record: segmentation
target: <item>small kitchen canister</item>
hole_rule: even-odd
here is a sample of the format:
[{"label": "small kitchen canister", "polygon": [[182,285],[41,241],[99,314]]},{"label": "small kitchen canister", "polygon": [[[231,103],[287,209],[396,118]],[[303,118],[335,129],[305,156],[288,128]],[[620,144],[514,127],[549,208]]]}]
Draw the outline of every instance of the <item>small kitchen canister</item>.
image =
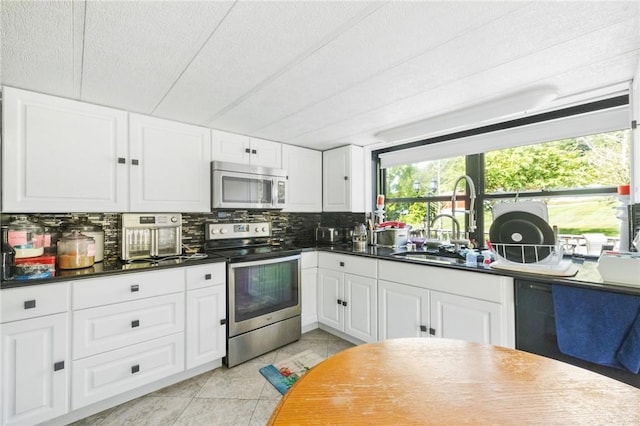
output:
[{"label": "small kitchen canister", "polygon": [[63,269],[78,269],[93,266],[95,259],[95,240],[91,237],[85,235],[73,229],[68,235],[63,237],[57,241],[57,258],[58,268]]},{"label": "small kitchen canister", "polygon": [[89,218],[85,216],[81,216],[73,221],[63,223],[61,227],[63,237],[70,235],[72,231],[79,231],[85,236],[93,238],[95,242],[95,262],[99,262],[103,261],[105,234],[103,228],[99,225],[89,221]]},{"label": "small kitchen canister", "polygon": [[44,251],[44,228],[28,220],[26,216],[19,216],[9,224],[7,234],[7,243],[15,250],[15,259],[24,258],[37,257],[43,255]]}]

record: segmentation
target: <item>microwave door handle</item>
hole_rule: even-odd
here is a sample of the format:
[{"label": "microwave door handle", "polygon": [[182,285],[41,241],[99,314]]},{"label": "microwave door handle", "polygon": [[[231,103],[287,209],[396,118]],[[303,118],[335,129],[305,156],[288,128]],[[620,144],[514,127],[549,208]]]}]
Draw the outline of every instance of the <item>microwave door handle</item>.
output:
[{"label": "microwave door handle", "polygon": [[150,255],[154,257],[158,256],[158,230],[156,229],[152,229],[150,230],[151,246]]},{"label": "microwave door handle", "polygon": [[271,181],[272,185],[272,195],[271,206],[273,207],[277,207],[278,199],[277,183],[277,179],[272,178]]}]

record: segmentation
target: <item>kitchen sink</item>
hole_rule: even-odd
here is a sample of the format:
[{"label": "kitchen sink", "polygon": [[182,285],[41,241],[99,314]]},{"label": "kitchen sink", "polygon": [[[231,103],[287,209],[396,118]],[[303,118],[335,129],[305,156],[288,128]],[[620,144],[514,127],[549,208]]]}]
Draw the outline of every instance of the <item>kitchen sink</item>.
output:
[{"label": "kitchen sink", "polygon": [[417,251],[418,252],[396,252],[391,254],[392,256],[405,259],[412,260],[422,261],[428,263],[432,263],[452,265],[460,265],[465,263],[465,260],[456,255],[447,255],[430,253]]}]

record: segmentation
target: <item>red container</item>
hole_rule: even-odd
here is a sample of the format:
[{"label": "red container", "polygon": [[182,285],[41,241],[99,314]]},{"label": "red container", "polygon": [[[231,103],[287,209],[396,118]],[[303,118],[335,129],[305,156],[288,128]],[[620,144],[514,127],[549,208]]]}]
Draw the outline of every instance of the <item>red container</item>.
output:
[{"label": "red container", "polygon": [[16,280],[25,280],[49,278],[55,276],[55,266],[56,256],[38,256],[40,257],[24,258],[15,259],[15,271],[13,279]]}]

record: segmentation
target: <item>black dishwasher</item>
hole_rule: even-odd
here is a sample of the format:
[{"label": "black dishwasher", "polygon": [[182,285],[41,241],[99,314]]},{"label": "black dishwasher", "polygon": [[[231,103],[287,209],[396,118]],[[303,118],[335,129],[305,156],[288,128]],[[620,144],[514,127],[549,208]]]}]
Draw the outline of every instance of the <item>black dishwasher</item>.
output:
[{"label": "black dishwasher", "polygon": [[516,310],[516,348],[522,350],[558,360],[596,372],[629,384],[640,389],[640,374],[633,374],[627,371],[599,365],[563,354],[558,348],[554,314],[554,309],[551,284],[529,280],[516,280],[515,296]]}]

